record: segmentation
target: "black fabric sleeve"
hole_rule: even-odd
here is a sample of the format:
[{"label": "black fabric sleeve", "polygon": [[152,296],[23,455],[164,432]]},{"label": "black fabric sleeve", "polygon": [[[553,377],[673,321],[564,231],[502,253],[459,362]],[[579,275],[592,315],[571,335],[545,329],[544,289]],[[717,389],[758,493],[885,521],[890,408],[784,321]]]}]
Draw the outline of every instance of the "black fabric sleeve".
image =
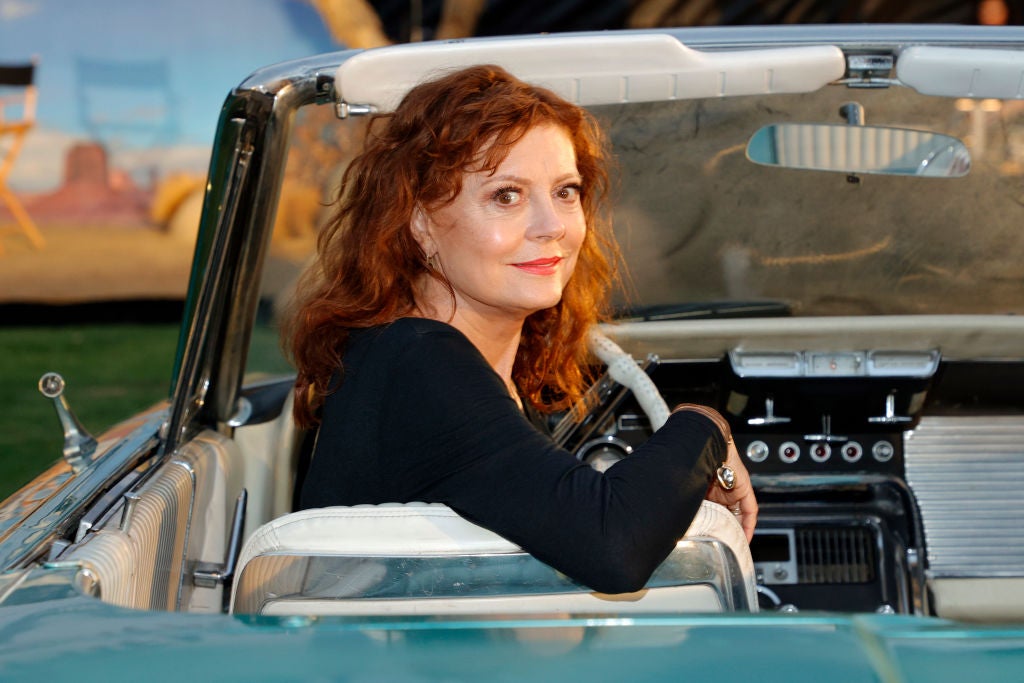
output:
[{"label": "black fabric sleeve", "polygon": [[725,444],[719,430],[708,418],[693,412],[676,412],[647,443],[603,474],[577,461],[571,453],[557,448],[528,422],[507,393],[501,380],[467,339],[456,330],[442,326],[420,335],[394,357],[381,414],[388,417],[379,424],[382,461],[388,462],[386,476],[400,486],[398,495],[403,499],[446,503],[461,515],[513,541],[544,562],[597,591],[615,593],[639,590],[689,525],[704,496],[712,474],[725,457]]}]

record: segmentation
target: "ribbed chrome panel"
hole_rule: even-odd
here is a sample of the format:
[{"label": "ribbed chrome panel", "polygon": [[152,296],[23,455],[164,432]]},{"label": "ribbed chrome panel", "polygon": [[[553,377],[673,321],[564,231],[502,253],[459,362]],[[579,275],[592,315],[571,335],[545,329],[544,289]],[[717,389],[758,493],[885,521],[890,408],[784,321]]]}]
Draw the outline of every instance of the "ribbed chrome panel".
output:
[{"label": "ribbed chrome panel", "polygon": [[143,576],[152,576],[149,608],[173,610],[176,603],[184,556],[183,549],[188,527],[194,487],[190,469],[186,461],[179,460],[172,463],[148,488],[136,508],[130,534],[139,547]]},{"label": "ribbed chrome panel", "polygon": [[82,562],[92,570],[98,580],[102,600],[123,606],[144,609],[174,609],[180,580],[183,548],[192,499],[192,476],[181,461],[170,463],[140,491],[127,531],[119,529],[117,516],[103,529],[88,537],[68,558]]},{"label": "ribbed chrome panel", "polygon": [[904,443],[907,480],[918,501],[923,521],[930,576],[942,577],[1024,576],[1024,417],[931,417],[922,419],[917,429],[908,433]]},{"label": "ribbed chrome panel", "polygon": [[[131,608],[171,610],[178,609],[183,584],[182,577],[186,560],[186,547],[198,545],[189,539],[192,510],[198,484],[201,490],[210,489],[211,470],[216,467],[226,443],[225,437],[212,433],[204,433],[188,444],[140,489],[127,529],[120,528],[120,511],[116,512],[100,530],[90,534],[62,559],[80,562],[91,570],[98,580],[101,598],[105,601]],[[215,531],[223,535],[222,522]],[[220,518],[224,516],[221,510],[215,511]],[[209,492],[204,492],[203,498],[210,498]]]},{"label": "ribbed chrome panel", "polygon": [[92,572],[99,582],[100,596],[103,601],[124,607],[146,608],[150,593],[148,587],[140,592],[136,587],[139,576],[135,548],[126,534],[107,532],[101,532],[89,537],[87,542],[82,544],[70,559],[80,562]]}]

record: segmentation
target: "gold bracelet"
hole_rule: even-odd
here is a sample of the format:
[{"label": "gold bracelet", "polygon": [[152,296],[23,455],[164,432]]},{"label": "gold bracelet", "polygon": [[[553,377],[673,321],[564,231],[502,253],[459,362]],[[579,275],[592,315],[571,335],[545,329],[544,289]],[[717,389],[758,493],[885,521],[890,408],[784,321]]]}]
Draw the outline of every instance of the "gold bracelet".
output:
[{"label": "gold bracelet", "polygon": [[722,464],[716,473],[717,482],[724,490],[731,490],[735,485],[735,472],[724,464],[728,460],[730,447],[734,446],[734,441],[728,421],[718,411],[708,407],[697,404],[680,404],[671,412],[686,410],[700,414],[710,419],[718,428],[725,441],[725,452]]},{"label": "gold bracelet", "polygon": [[727,445],[731,444],[733,440],[730,427],[727,420],[716,410],[709,407],[697,404],[681,404],[672,411],[673,413],[685,410],[695,412],[709,418],[717,426],[723,437],[726,441]]}]

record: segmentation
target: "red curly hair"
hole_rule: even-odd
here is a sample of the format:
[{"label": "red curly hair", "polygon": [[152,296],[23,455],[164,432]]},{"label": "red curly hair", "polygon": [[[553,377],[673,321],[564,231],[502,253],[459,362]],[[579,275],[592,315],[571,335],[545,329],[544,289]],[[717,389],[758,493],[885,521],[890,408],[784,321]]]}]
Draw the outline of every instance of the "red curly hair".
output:
[{"label": "red curly hair", "polygon": [[582,205],[588,228],[575,268],[559,304],[527,317],[513,369],[513,378],[526,400],[543,413],[564,409],[580,398],[590,379],[586,335],[591,326],[608,318],[608,299],[619,258],[607,217],[608,182],[606,138],[590,114],[546,89],[527,84],[496,65],[481,65],[460,70],[412,88],[392,114],[377,115],[368,126],[364,151],[346,168],[339,190],[336,211],[319,236],[317,259],[301,278],[283,335],[284,346],[297,368],[295,418],[302,427],[316,425],[319,407],[333,389],[350,330],[387,324],[414,311],[417,281],[426,274],[439,280],[452,291],[443,275],[427,266],[425,253],[414,238],[409,223],[417,205],[432,210],[451,202],[461,191],[463,175],[471,169],[494,171],[525,133],[539,124],[556,124],[570,135],[583,184]]}]

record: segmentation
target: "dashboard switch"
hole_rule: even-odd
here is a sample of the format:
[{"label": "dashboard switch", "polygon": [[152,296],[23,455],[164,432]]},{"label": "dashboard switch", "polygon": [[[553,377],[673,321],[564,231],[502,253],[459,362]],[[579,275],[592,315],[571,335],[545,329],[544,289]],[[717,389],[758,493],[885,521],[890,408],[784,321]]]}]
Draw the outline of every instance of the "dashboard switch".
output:
[{"label": "dashboard switch", "polygon": [[783,417],[775,414],[774,399],[768,396],[765,400],[765,415],[762,417],[749,418],[747,421],[749,425],[770,425],[788,423],[792,420],[788,417]]},{"label": "dashboard switch", "polygon": [[800,446],[796,443],[792,441],[786,441],[779,446],[779,457],[782,462],[789,464],[796,462],[800,456]]},{"label": "dashboard switch", "polygon": [[852,441],[842,446],[841,453],[843,460],[850,463],[855,463],[859,461],[863,455],[863,447],[857,441]]},{"label": "dashboard switch", "polygon": [[872,455],[877,462],[887,462],[892,459],[895,450],[892,444],[888,441],[883,440],[875,443],[872,448]]},{"label": "dashboard switch", "polygon": [[813,461],[819,463],[824,463],[830,459],[832,451],[831,446],[827,443],[819,443],[811,445],[810,449],[810,456]]},{"label": "dashboard switch", "polygon": [[895,392],[890,392],[887,396],[885,402],[885,415],[869,417],[868,421],[872,423],[894,424],[911,422],[913,418],[909,416],[897,415],[895,411],[895,406],[896,396]]},{"label": "dashboard switch", "polygon": [[767,459],[770,452],[769,446],[763,441],[759,440],[756,440],[749,443],[746,449],[746,454],[749,460],[756,463],[760,463]]}]

